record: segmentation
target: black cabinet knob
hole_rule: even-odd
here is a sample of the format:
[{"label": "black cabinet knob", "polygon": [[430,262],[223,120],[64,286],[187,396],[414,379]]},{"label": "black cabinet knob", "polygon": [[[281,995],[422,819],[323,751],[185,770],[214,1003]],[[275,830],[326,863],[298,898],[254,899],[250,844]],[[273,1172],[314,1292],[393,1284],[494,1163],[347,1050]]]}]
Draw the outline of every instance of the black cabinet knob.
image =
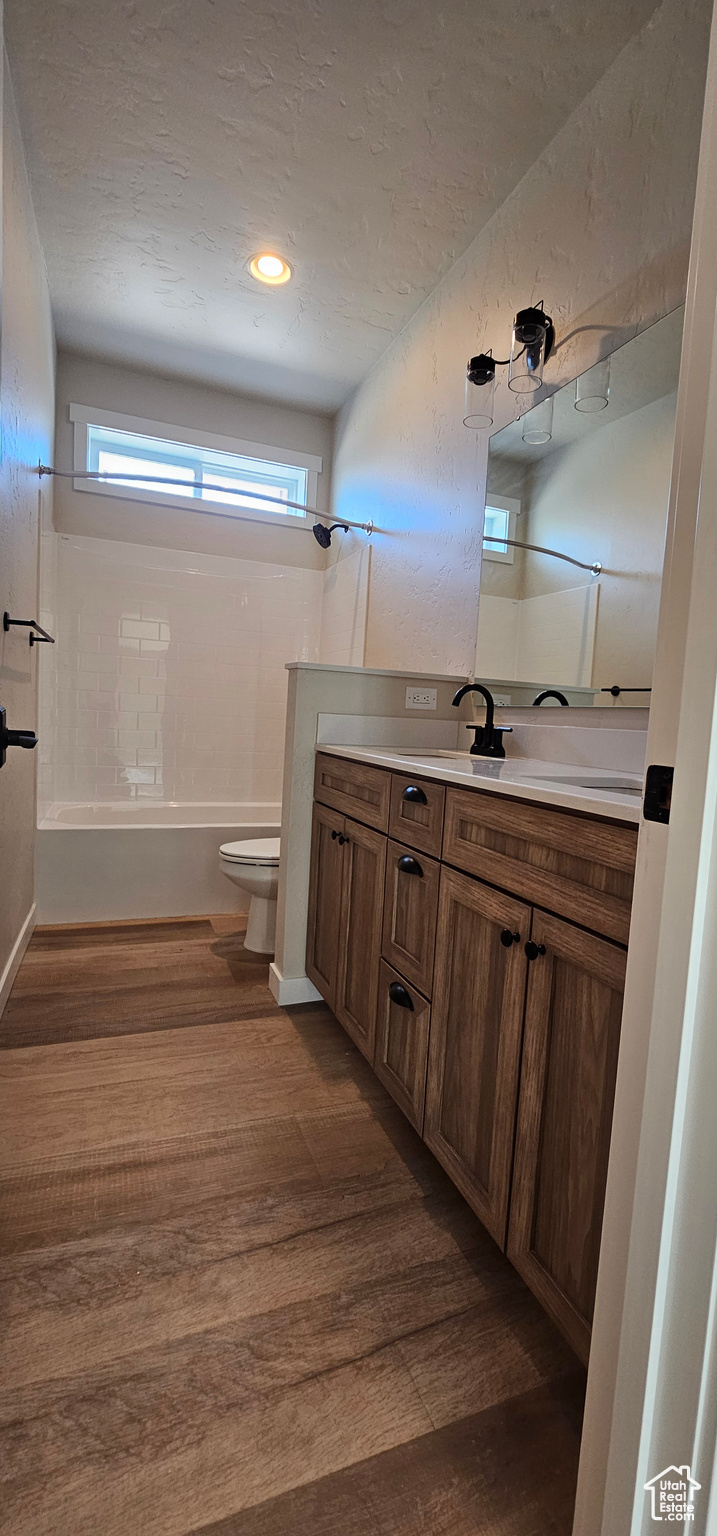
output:
[{"label": "black cabinet knob", "polygon": [[546,954],[546,948],[544,944],[537,945],[534,941],[530,940],[525,943],[525,954],[530,962]]},{"label": "black cabinet knob", "polygon": [[337,839],[338,835],[339,835],[337,831],[335,830],[336,829],[332,830],[331,835],[332,840],[333,840]]},{"label": "black cabinet knob", "polygon": [[406,988],[401,984],[397,982],[392,982],[389,987],[389,996],[392,1002],[397,1005],[410,1011],[414,1011],[414,1006],[410,995]]},{"label": "black cabinet knob", "polygon": [[349,838],[343,834],[339,834],[338,837],[339,844],[342,845],[349,842]]},{"label": "black cabinet knob", "polygon": [[520,940],[520,933],[511,931],[512,930],[506,928],[502,931],[500,936],[501,942],[506,948],[510,948],[514,943],[518,943]]},{"label": "black cabinet knob", "polygon": [[397,860],[397,867],[400,872],[422,878],[423,876],[423,869],[419,862],[413,857],[409,855],[404,855]]},{"label": "black cabinet knob", "polygon": [[402,800],[406,802],[424,805],[427,805],[427,798],[424,791],[418,786],[412,785],[408,785],[404,790],[402,794]]}]

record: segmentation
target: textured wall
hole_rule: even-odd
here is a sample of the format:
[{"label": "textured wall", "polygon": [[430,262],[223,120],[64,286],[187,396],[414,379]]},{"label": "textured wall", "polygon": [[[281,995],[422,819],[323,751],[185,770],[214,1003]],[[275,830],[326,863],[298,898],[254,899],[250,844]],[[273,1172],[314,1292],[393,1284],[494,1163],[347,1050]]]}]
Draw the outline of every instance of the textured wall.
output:
[{"label": "textured wall", "polygon": [[[362,385],[339,417],[333,469],[336,514],[372,517],[388,533],[376,537],[372,563],[366,665],[466,673],[472,669],[475,650],[486,439],[462,427],[462,395],[466,356],[487,346],[506,356],[512,316],[519,306],[543,299],[561,334],[592,323],[610,327],[609,349],[680,303],[684,295],[711,7],[707,0],[665,0],[644,29],[627,46]],[[585,331],[550,362],[545,378],[564,382],[592,363],[604,345],[600,331]],[[503,384],[497,403],[496,429],[512,418],[514,402]]]},{"label": "textured wall", "polygon": [[[55,464],[60,470],[73,467],[73,435],[68,410],[72,402],[184,427],[321,456],[324,466],[318,485],[317,506],[323,510],[329,506],[333,421],[329,416],[253,399],[239,394],[60,351],[58,359]],[[55,526],[62,532],[322,569],[326,558],[307,529],[270,525],[208,513],[145,505],[74,490],[72,481],[58,481],[55,488]]]},{"label": "textured wall", "polygon": [[[0,571],[2,575],[2,603],[15,617],[35,617],[38,598],[38,524],[51,488],[41,489],[33,466],[52,449],[54,346],[46,278],[34,220],[10,86],[6,76],[4,102],[2,217],[2,348],[0,360],[0,415],[2,423],[2,457],[0,467]],[[32,905],[35,826],[35,754],[13,749],[0,778],[0,978]],[[37,672],[45,647],[29,648],[27,635],[15,629],[0,635],[0,700],[6,707],[10,726],[33,728],[35,724]]]}]

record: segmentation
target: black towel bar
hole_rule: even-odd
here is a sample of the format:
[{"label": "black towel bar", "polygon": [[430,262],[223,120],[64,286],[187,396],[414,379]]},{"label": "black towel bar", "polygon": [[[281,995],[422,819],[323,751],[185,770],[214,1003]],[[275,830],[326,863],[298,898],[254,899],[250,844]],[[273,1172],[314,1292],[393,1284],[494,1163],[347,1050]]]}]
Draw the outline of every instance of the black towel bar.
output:
[{"label": "black towel bar", "polygon": [[54,638],[35,620],[26,620],[12,619],[6,610],[3,615],[3,629],[6,633],[11,626],[24,627],[31,630],[29,637],[29,645],[32,646],[36,643],[55,643]]}]

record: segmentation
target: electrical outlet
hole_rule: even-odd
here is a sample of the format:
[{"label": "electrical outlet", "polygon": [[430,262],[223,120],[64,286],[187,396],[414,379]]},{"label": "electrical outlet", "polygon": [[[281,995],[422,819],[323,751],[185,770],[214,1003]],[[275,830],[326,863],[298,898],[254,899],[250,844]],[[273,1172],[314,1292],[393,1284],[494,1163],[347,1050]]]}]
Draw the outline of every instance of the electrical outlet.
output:
[{"label": "electrical outlet", "polygon": [[507,694],[494,693],[494,704],[498,707],[506,707],[511,705],[511,696]]},{"label": "electrical outlet", "polygon": [[437,689],[408,686],[406,690],[406,709],[429,710],[435,710],[437,706]]}]

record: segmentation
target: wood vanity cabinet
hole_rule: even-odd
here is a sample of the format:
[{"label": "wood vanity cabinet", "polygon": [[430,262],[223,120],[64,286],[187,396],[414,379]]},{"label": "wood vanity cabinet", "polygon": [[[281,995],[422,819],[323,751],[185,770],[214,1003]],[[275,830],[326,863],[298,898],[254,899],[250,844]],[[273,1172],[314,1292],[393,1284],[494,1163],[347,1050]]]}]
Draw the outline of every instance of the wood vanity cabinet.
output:
[{"label": "wood vanity cabinet", "polygon": [[428,1001],[385,962],[380,963],[375,1062],[376,1073],[419,1133],[423,1131],[431,1008]]},{"label": "wood vanity cabinet", "polygon": [[382,947],[383,958],[429,998],[432,990],[437,915],[441,866],[437,861],[390,839],[387,846],[386,879],[383,916]]},{"label": "wood vanity cabinet", "polygon": [[376,831],[317,803],[314,808],[307,942],[307,973],[362,1052],[374,1063],[376,1004],[385,871],[386,838]]},{"label": "wood vanity cabinet", "polygon": [[520,1094],[507,1254],[566,1335],[583,1361],[587,1362],[596,1285],[620,1032],[627,952],[564,921],[540,912],[533,915],[532,940],[539,952],[529,967]]},{"label": "wood vanity cabinet", "polygon": [[337,1011],[337,991],[342,895],[344,873],[343,844],[338,841],[345,833],[345,817],[315,802],[313,815],[307,941],[307,973],[333,1011]]},{"label": "wood vanity cabinet", "polygon": [[445,785],[431,781],[418,780],[407,775],[393,773],[392,778],[390,800],[389,835],[410,847],[438,858],[441,857],[445,795]]},{"label": "wood vanity cabinet", "polygon": [[346,817],[345,821],[344,870],[341,907],[338,974],[335,1013],[353,1040],[372,1064],[374,1060],[377,994],[385,872],[386,840],[381,834]]},{"label": "wood vanity cabinet", "polygon": [[424,1138],[500,1246],[505,1245],[520,1064],[527,962],[524,945],[530,933],[531,908],[477,881],[444,867],[441,880]]},{"label": "wood vanity cabinet", "polygon": [[605,1192],[637,836],[637,827],[471,789],[461,789],[321,753],[317,757],[306,971],[390,1092],[583,1360],[588,1357]]}]

